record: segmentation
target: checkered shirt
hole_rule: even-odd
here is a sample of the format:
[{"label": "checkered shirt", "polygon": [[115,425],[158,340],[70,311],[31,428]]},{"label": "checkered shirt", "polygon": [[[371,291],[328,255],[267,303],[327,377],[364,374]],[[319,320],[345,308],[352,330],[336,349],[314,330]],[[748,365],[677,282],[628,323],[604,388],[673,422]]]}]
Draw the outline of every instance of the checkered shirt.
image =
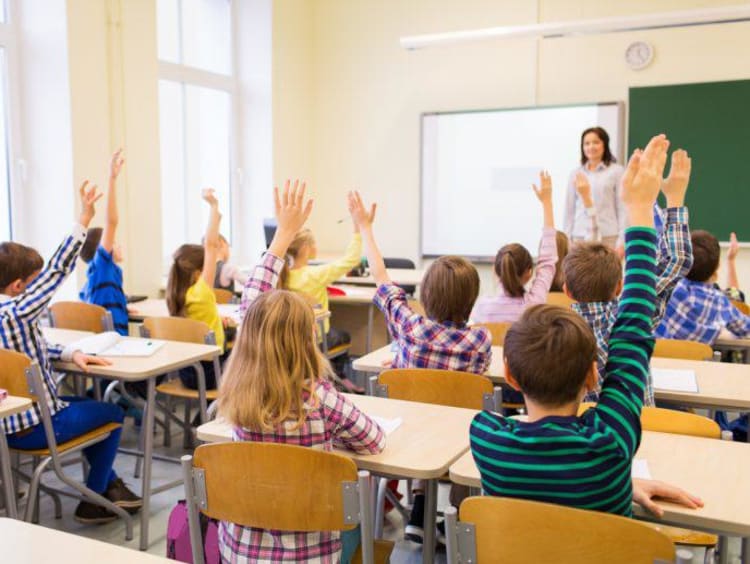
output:
[{"label": "checkered shirt", "polygon": [[249,307],[255,299],[265,292],[275,289],[277,286],[280,273],[284,265],[284,260],[274,255],[269,252],[265,252],[262,256],[261,261],[255,266],[251,276],[246,281],[243,290],[240,306],[240,315],[243,320]]}]

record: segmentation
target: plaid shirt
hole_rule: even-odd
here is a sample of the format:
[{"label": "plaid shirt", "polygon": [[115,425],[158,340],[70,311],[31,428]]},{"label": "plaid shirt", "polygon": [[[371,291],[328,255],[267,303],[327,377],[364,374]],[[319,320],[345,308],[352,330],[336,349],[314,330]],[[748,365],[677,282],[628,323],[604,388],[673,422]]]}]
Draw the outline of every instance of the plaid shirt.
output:
[{"label": "plaid shirt", "polygon": [[723,328],[740,337],[750,335],[750,318],[738,310],[723,291],[712,284],[696,282],[684,279],[676,287],[668,304],[664,318],[655,334],[661,338],[699,341],[710,345],[714,343]]},{"label": "plaid shirt", "polygon": [[[656,329],[663,317],[674,288],[689,271],[692,266],[692,248],[688,224],[689,218],[687,208],[670,208],[664,211],[655,206],[655,224],[663,227],[659,241],[659,253],[657,269],[658,277],[656,284],[657,295],[655,316],[652,320],[652,328]],[[600,387],[604,377],[604,370],[608,356],[608,342],[616,318],[619,301],[614,300],[607,302],[575,303],[571,307],[584,318],[592,329],[597,342],[597,365]],[[650,373],[645,390],[644,405],[654,406],[653,378]],[[597,401],[599,392],[591,392],[586,396],[585,401]]]},{"label": "plaid shirt", "polygon": [[449,322],[437,322],[414,312],[408,305],[406,294],[403,289],[393,284],[384,284],[379,287],[374,298],[374,303],[385,315],[389,331],[397,343],[398,349],[392,364],[393,368],[428,368],[453,370],[484,374],[489,366],[491,358],[491,338],[488,331],[482,327],[470,327]]},{"label": "plaid shirt", "polygon": [[[73,270],[81,247],[86,237],[86,230],[81,226],[76,224],[72,233],[65,238],[40,274],[31,282],[23,293],[14,297],[0,295],[0,346],[26,355],[40,366],[46,401],[52,415],[66,407],[67,403],[61,401],[58,397],[51,360],[71,360],[74,351],[70,348],[49,345],[44,338],[39,325],[39,319],[46,309],[53,295]],[[41,422],[41,413],[36,402],[29,410],[2,419],[3,431],[7,434],[13,434],[37,425]]]},{"label": "plaid shirt", "polygon": [[255,299],[265,292],[271,291],[277,287],[279,276],[284,264],[284,260],[266,251],[261,258],[261,262],[256,265],[251,275],[246,281],[243,290],[240,306],[240,315],[243,320],[249,307]]}]

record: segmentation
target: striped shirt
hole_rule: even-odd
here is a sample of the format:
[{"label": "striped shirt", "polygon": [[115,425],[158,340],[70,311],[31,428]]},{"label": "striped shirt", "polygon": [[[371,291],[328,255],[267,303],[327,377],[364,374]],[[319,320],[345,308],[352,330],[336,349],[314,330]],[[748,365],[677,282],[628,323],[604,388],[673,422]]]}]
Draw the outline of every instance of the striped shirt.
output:
[{"label": "striped shirt", "polygon": [[606,374],[598,405],[581,416],[549,416],[534,422],[522,422],[484,411],[475,417],[470,429],[471,451],[480,472],[483,490],[491,495],[514,497],[630,516],[632,500],[631,465],[641,439],[640,415],[650,359],[654,344],[651,325],[656,303],[656,238],[654,229],[630,228],[625,232],[626,250],[625,283],[610,341],[610,352],[606,367]]},{"label": "striped shirt", "polygon": [[79,295],[81,300],[92,304],[98,305],[106,309],[111,313],[115,331],[123,336],[128,336],[128,322],[127,299],[123,290],[123,278],[122,269],[114,262],[112,254],[106,250],[103,246],[99,246],[93,258],[88,265],[86,283]]},{"label": "striped shirt", "polygon": [[397,350],[392,364],[393,368],[426,368],[462,371],[484,374],[489,367],[491,359],[491,337],[486,328],[448,322],[438,322],[415,312],[409,307],[405,291],[401,288],[391,283],[381,285],[377,290],[374,300],[375,305],[385,314],[388,329],[396,344]]},{"label": "striped shirt", "polygon": [[[54,294],[73,270],[82,245],[86,237],[86,230],[81,226],[76,224],[71,235],[65,238],[42,271],[27,287],[23,293],[14,297],[0,296],[0,346],[26,355],[40,365],[46,400],[50,413],[54,414],[68,405],[58,398],[54,375],[51,364],[53,360],[71,360],[74,348],[49,345],[44,338],[39,323],[39,319],[46,309]],[[13,434],[41,423],[41,414],[36,402],[30,410],[2,419],[3,430],[7,434]]]},{"label": "striped shirt", "polygon": [[501,282],[497,296],[485,296],[478,300],[470,316],[473,323],[485,323],[514,322],[520,318],[525,309],[533,305],[546,303],[549,291],[555,276],[557,257],[556,232],[555,228],[544,228],[540,245],[535,278],[529,290],[522,297],[507,296]]}]

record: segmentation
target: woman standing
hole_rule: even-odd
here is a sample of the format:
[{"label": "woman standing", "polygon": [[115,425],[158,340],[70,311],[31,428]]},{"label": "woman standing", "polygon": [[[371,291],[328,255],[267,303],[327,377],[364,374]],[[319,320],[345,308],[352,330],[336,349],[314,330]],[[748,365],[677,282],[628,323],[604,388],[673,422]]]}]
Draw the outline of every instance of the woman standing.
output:
[{"label": "woman standing", "polygon": [[600,241],[614,249],[624,226],[624,214],[619,197],[619,188],[624,169],[615,159],[610,150],[608,133],[602,127],[590,127],[583,132],[581,138],[581,165],[571,173],[566,197],[566,206],[564,222],[564,230],[572,242],[581,241]]}]

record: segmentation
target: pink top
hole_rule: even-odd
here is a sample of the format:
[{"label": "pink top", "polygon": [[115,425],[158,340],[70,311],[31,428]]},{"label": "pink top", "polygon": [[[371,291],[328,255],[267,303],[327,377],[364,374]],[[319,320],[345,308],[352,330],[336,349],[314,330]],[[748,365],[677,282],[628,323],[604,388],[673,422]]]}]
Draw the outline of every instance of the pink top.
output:
[{"label": "pink top", "polygon": [[557,259],[556,230],[552,228],[544,228],[541,239],[535,277],[531,287],[522,297],[507,296],[501,283],[497,296],[480,297],[475,305],[471,315],[471,322],[478,323],[513,322],[519,319],[526,308],[532,305],[546,303],[548,294],[554,277]]}]

